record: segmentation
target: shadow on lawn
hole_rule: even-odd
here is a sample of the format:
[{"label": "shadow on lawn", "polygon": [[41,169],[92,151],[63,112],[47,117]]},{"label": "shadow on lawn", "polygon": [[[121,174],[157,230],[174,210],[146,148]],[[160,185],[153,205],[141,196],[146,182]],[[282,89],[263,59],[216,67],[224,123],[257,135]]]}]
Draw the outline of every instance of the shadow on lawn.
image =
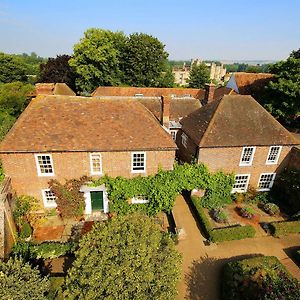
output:
[{"label": "shadow on lawn", "polygon": [[193,262],[188,273],[185,276],[185,281],[187,285],[187,295],[185,299],[194,300],[214,300],[221,299],[221,283],[222,269],[225,264],[229,262],[244,259],[253,257],[262,256],[262,254],[253,254],[249,255],[244,255],[238,256],[222,259],[211,258],[207,256],[202,257],[198,260]]}]

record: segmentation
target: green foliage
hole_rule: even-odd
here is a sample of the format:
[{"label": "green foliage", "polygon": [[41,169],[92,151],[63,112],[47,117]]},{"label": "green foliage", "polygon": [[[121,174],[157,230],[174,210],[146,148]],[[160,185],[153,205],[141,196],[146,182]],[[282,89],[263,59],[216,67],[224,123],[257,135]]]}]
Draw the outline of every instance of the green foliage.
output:
[{"label": "green foliage", "polygon": [[292,233],[300,233],[300,221],[282,221],[278,222],[273,222],[269,224],[269,225],[274,236],[279,236],[286,235]]},{"label": "green foliage", "polygon": [[228,220],[228,216],[227,214],[224,210],[218,209],[214,210],[213,209],[210,213],[212,217],[216,222],[221,223],[226,223]]},{"label": "green foliage", "polygon": [[280,209],[276,204],[272,203],[266,203],[263,207],[264,211],[268,213],[268,214],[272,216],[277,215],[280,213]]},{"label": "green foliage", "polygon": [[210,75],[208,67],[203,63],[197,64],[195,62],[192,66],[189,76],[189,78],[187,81],[190,88],[200,88],[198,89],[204,88],[206,83],[210,83]]},{"label": "green foliage", "polygon": [[91,232],[84,236],[80,242],[79,246],[73,266],[68,272],[64,294],[65,298],[70,299],[159,299],[164,300],[171,299],[175,299],[176,293],[176,284],[180,275],[180,263],[181,259],[170,236],[166,233],[161,232],[159,226],[155,224],[154,220],[144,215],[133,214],[133,215],[115,217],[104,223],[96,223]]},{"label": "green foliage", "polygon": [[164,49],[165,46],[156,38],[150,35],[142,33],[133,33],[127,38],[122,55],[121,67],[124,74],[124,83],[134,86],[142,86],[151,87],[162,86],[165,84],[172,85],[174,82],[174,78],[171,73],[162,73],[168,71],[167,62],[168,53]]},{"label": "green foliage", "polygon": [[296,213],[300,211],[300,170],[292,169],[288,169],[282,173],[277,177],[274,185],[271,192],[273,198],[282,203],[282,204],[287,206],[291,213]]},{"label": "green foliage", "polygon": [[124,52],[124,46],[126,38],[123,32],[114,32],[107,30],[91,28],[84,33],[84,37],[80,41],[80,42],[74,45],[74,55],[69,61],[70,66],[74,68],[78,76],[76,79],[76,87],[82,92],[91,92],[99,86],[109,86],[120,85],[121,83],[122,74],[120,70],[120,57],[123,50]]},{"label": "green foliage", "polygon": [[26,263],[19,259],[14,259],[10,258],[7,262],[2,262],[0,259],[0,298],[4,300],[15,300],[22,299],[26,300],[37,299],[47,299],[46,295],[49,290],[50,285],[47,277],[43,278],[40,275],[38,269],[32,269],[30,265]]},{"label": "green foliage", "polygon": [[244,203],[254,204],[260,206],[262,206],[272,200],[271,196],[269,192],[259,192],[255,189],[250,187],[247,192],[243,193],[236,193],[238,192],[231,194],[231,199],[237,203]]},{"label": "green foliage", "polygon": [[2,183],[4,181],[5,177],[5,175],[1,161],[0,162],[0,183]]},{"label": "green foliage", "polygon": [[16,118],[14,116],[10,115],[10,113],[4,109],[0,109],[0,141],[3,140],[3,139],[8,132],[11,128],[15,122],[16,120]]},{"label": "green foliage", "polygon": [[288,273],[285,268],[276,257],[270,257],[257,257],[228,263],[224,266],[222,274],[222,299],[227,300],[236,300],[240,299],[249,300],[267,300],[276,299],[295,300],[300,298],[300,283]]},{"label": "green foliage", "polygon": [[246,238],[251,238],[255,236],[255,229],[251,226],[236,226],[220,228],[213,228],[210,221],[206,215],[204,209],[203,209],[201,200],[198,197],[192,196],[191,199],[194,206],[197,212],[197,216],[208,239],[214,242],[220,242],[232,240],[238,240]]},{"label": "green foliage", "polygon": [[34,52],[31,52],[30,55],[25,53],[21,54],[14,54],[13,56],[17,58],[23,62],[25,66],[26,71],[26,75],[31,75],[34,79],[39,72],[39,68],[40,64],[46,61],[46,59],[39,56]]},{"label": "green foliage", "polygon": [[253,208],[246,206],[245,206],[241,208],[240,211],[241,216],[244,218],[252,219],[255,215],[255,210]]},{"label": "green foliage", "polygon": [[79,179],[74,179],[68,180],[63,184],[53,179],[49,181],[49,187],[56,197],[57,209],[61,216],[66,218],[71,217],[82,216],[84,211],[85,204],[85,200],[83,195],[80,191],[80,187],[87,182],[90,178],[86,176],[83,176]]},{"label": "green foliage", "polygon": [[19,236],[21,237],[19,238],[25,239],[30,237],[32,233],[32,229],[29,223],[27,222],[26,222],[22,224]]},{"label": "green foliage", "polygon": [[66,243],[54,242],[44,242],[40,244],[35,244],[27,242],[21,241],[13,246],[11,254],[12,257],[19,257],[27,261],[30,260],[41,259],[39,258],[46,259],[52,259],[71,254],[73,254],[76,249],[77,245],[71,242]]},{"label": "green foliage", "polygon": [[57,55],[57,58],[49,58],[48,61],[40,65],[40,73],[38,81],[44,83],[66,83],[70,88],[75,90],[76,86],[75,85],[76,74],[74,68],[69,65],[69,61],[72,57],[68,55]]}]

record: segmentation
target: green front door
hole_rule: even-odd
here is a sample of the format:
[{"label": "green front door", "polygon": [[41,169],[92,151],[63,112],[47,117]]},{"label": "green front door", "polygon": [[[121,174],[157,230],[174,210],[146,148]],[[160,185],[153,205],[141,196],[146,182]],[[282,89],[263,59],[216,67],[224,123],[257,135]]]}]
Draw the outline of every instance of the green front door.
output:
[{"label": "green front door", "polygon": [[92,191],[90,192],[91,198],[92,211],[102,211],[104,207],[103,206],[103,191]]}]

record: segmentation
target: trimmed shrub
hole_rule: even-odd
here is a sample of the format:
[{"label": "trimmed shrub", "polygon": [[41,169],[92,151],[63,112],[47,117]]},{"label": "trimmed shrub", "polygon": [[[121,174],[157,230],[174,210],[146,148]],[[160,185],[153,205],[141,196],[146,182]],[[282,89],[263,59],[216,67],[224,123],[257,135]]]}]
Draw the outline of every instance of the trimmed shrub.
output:
[{"label": "trimmed shrub", "polygon": [[228,215],[223,210],[219,209],[215,210],[212,210],[210,213],[213,219],[218,223],[226,223],[228,220]]},{"label": "trimmed shrub", "polygon": [[213,242],[220,242],[232,240],[238,240],[246,238],[250,238],[255,236],[255,230],[251,225],[243,226],[234,226],[222,228],[213,228],[209,220],[206,215],[204,210],[200,203],[201,203],[199,197],[192,196],[191,199],[194,206],[197,212],[198,219],[201,224],[205,234],[206,234],[207,238]]},{"label": "trimmed shrub", "polygon": [[279,222],[274,222],[270,223],[270,227],[272,232],[274,236],[277,236],[286,235],[290,233],[300,233],[300,221],[281,221]]},{"label": "trimmed shrub", "polygon": [[251,219],[255,216],[255,212],[254,209],[253,209],[250,207],[243,207],[240,209],[240,213],[243,218],[246,218]]},{"label": "trimmed shrub", "polygon": [[22,226],[19,234],[20,238],[25,239],[25,238],[29,238],[30,237],[32,233],[32,229],[29,223],[27,222],[25,222]]},{"label": "trimmed shrub", "polygon": [[276,204],[272,203],[266,203],[263,207],[264,211],[270,215],[272,216],[277,215],[280,213],[280,209],[279,208]]},{"label": "trimmed shrub", "polygon": [[259,300],[278,299],[293,300],[300,299],[300,285],[298,281],[289,274],[285,268],[276,257],[254,257],[256,258],[245,259],[228,263],[224,266],[222,274],[222,299],[227,300],[237,300],[241,299],[246,300]]}]

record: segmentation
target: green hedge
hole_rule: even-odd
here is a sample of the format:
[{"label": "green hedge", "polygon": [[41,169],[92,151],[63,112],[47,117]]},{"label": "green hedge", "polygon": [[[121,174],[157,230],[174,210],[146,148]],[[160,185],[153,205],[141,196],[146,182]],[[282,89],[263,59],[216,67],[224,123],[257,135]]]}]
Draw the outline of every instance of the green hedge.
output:
[{"label": "green hedge", "polygon": [[274,236],[277,236],[286,235],[290,233],[300,233],[300,221],[281,221],[279,222],[274,222],[270,223],[270,227],[272,232]]},{"label": "green hedge", "polygon": [[207,236],[207,238],[213,242],[220,242],[234,240],[238,240],[246,238],[251,238],[255,236],[255,230],[251,225],[243,226],[236,226],[220,228],[212,228],[210,221],[207,217],[203,208],[201,205],[198,197],[192,196],[191,199],[193,204],[196,209],[198,217],[204,231]]}]

